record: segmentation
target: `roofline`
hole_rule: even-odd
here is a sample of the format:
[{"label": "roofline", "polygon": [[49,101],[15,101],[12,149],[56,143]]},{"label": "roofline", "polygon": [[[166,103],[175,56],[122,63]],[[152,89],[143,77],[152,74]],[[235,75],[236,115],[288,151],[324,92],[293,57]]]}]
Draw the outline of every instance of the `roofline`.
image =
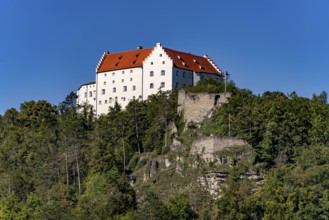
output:
[{"label": "roofline", "polygon": [[[114,55],[122,53],[126,53],[142,50],[152,50],[150,53],[153,51],[154,48],[152,47],[148,48],[144,48],[132,50],[118,52],[110,53],[107,51],[104,52],[96,68],[96,74],[106,72],[119,70],[123,69],[136,68],[134,67],[127,67],[113,70],[99,71],[98,71],[104,60],[107,55]],[[138,67],[142,67],[143,63],[147,57],[145,57],[145,58],[142,62],[141,66]]]},{"label": "roofline", "polygon": [[95,84],[96,84],[95,80],[94,82],[91,82],[80,85],[80,87],[78,89],[79,91],[82,86],[90,85]]},{"label": "roofline", "polygon": [[[200,56],[201,55],[196,55],[192,53],[186,52],[181,51],[172,49],[171,48],[163,47],[164,51],[165,49],[177,52],[182,53],[189,55],[193,55],[193,56],[201,58],[205,58],[217,71],[218,72],[211,73],[203,72],[201,71],[197,73],[213,74],[218,75],[223,77],[224,75],[223,76],[223,71],[216,65],[214,61],[209,58],[208,55]],[[187,68],[181,68],[176,66],[174,62],[173,63],[174,67],[177,68],[187,70],[191,70]],[[167,54],[170,58],[170,59],[174,60],[168,55],[170,54]]]}]

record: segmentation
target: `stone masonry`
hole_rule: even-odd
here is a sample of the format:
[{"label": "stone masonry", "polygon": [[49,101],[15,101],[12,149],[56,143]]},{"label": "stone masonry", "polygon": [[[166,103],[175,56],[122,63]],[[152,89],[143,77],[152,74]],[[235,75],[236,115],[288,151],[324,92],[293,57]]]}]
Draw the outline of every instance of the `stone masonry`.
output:
[{"label": "stone masonry", "polygon": [[210,162],[218,159],[214,157],[216,153],[232,147],[241,146],[247,145],[248,144],[244,141],[240,139],[229,137],[222,137],[222,138],[214,136],[209,136],[211,137],[202,137],[194,141],[192,144],[190,152],[191,155],[200,155],[203,160]]},{"label": "stone masonry", "polygon": [[206,117],[216,108],[220,106],[224,103],[227,102],[227,98],[230,97],[230,93],[190,93],[185,90],[181,89],[178,95],[178,113],[183,114],[187,126],[193,123],[199,124],[203,122]]}]

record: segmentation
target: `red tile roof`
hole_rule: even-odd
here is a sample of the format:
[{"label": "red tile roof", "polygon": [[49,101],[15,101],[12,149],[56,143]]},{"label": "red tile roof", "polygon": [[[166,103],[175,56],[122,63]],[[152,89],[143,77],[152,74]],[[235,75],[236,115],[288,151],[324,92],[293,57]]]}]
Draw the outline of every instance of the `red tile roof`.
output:
[{"label": "red tile roof", "polygon": [[[141,67],[146,57],[151,53],[154,48],[144,48],[146,49],[141,49],[124,52],[120,52],[111,54],[105,54],[99,65],[97,69],[97,73],[116,70],[124,69],[128,68]],[[173,61],[175,67],[192,71],[205,73],[222,75],[221,71],[217,68],[206,58],[201,56],[193,55],[189,53],[181,52],[166,48],[163,48],[165,51]]]},{"label": "red tile roof", "polygon": [[151,52],[154,48],[146,48],[144,49],[140,49],[131,51],[114,53],[112,54],[106,54],[101,61],[99,66],[97,69],[97,73],[122,69],[138,67],[141,67],[144,60]]},{"label": "red tile roof", "polygon": [[178,51],[172,50],[173,49],[164,48],[164,49],[169,56],[170,56],[174,63],[175,67],[183,69],[190,70],[197,72],[200,72],[212,74],[217,74],[221,75],[221,72],[213,66],[208,59],[204,57]]}]

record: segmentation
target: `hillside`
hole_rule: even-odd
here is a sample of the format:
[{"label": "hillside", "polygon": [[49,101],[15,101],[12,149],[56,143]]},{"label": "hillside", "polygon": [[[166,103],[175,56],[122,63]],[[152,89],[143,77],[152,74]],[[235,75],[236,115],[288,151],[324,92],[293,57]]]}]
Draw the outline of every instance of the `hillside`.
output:
[{"label": "hillside", "polygon": [[[251,91],[238,88],[231,82],[226,89],[231,94],[205,112],[202,120],[193,120],[195,113],[187,115],[193,109],[190,105],[182,109],[182,103],[178,101],[178,91],[162,92],[152,96],[146,101],[131,101],[124,111],[118,104],[107,114],[96,119],[90,106],[83,106],[77,114],[73,92],[57,107],[43,100],[22,103],[19,110],[9,109],[0,118],[0,219],[329,219],[329,146],[329,107],[326,93],[315,95],[311,99],[300,97],[294,92],[287,95],[280,92],[266,92],[261,95],[254,95]],[[204,80],[194,87],[183,88],[192,100],[198,100],[197,93],[214,98],[211,94],[222,94],[225,88],[222,83],[210,80]]]}]

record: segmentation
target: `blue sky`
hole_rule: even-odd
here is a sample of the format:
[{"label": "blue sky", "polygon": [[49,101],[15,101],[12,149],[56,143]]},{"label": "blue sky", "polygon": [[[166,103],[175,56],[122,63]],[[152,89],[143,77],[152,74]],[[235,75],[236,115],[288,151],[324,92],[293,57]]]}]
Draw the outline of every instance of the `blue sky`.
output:
[{"label": "blue sky", "polygon": [[24,101],[45,99],[56,105],[62,101],[70,91],[76,91],[81,84],[95,80],[95,67],[104,51],[116,52],[134,49],[139,45],[152,48],[157,42],[161,42],[163,46],[182,51],[200,55],[208,54],[222,69],[230,73],[234,82],[241,88],[247,88],[258,94],[267,91],[281,91],[285,93],[296,91],[299,96],[311,97],[313,93],[318,94],[322,91],[328,91],[329,73],[329,0],[278,0],[274,1],[254,0],[178,0],[155,1],[145,0],[134,1],[123,0],[119,1],[103,0],[88,1],[84,0],[0,0],[0,115],[13,106],[16,110]]}]

